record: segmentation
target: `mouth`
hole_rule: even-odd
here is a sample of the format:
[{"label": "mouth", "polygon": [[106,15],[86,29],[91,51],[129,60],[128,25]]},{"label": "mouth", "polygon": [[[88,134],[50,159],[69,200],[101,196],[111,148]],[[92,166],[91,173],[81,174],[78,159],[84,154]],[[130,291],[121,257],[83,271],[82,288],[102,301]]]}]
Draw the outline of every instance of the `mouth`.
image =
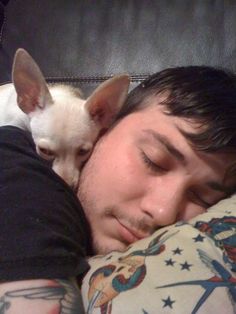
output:
[{"label": "mouth", "polygon": [[141,231],[137,230],[126,223],[116,218],[117,221],[119,226],[119,233],[123,241],[128,245],[133,243],[150,235],[151,234],[144,233]]}]

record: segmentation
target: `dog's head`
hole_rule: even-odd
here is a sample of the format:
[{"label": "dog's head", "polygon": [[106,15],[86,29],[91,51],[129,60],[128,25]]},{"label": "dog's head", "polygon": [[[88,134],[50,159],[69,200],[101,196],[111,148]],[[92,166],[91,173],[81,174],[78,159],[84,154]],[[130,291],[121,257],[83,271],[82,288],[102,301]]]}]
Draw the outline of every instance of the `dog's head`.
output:
[{"label": "dog's head", "polygon": [[16,53],[13,66],[13,72],[12,76],[17,95],[17,102],[22,111],[27,114],[30,120],[31,132],[36,145],[36,149],[40,156],[44,158],[52,161],[54,171],[66,181],[72,188],[76,188],[78,184],[79,172],[82,165],[89,156],[100,133],[111,125],[124,102],[127,96],[129,85],[129,75],[123,75],[115,76],[101,84],[92,94],[87,100],[81,99],[79,90],[63,85],[48,86],[38,66],[29,54],[24,49],[19,49]]}]

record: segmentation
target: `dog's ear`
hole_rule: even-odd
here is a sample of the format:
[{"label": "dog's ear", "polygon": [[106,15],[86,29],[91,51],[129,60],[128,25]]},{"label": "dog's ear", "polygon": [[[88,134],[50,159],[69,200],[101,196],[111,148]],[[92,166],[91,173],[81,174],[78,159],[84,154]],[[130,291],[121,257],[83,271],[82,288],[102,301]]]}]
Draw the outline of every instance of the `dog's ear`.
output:
[{"label": "dog's ear", "polygon": [[88,99],[86,103],[86,106],[93,120],[103,129],[109,127],[122,106],[127,96],[130,82],[129,76],[124,74],[125,75],[117,75],[101,84],[92,94]]},{"label": "dog's ear", "polygon": [[21,109],[21,110],[27,114],[34,111],[38,108],[42,109],[47,105],[52,104],[53,102],[52,98],[47,86],[46,82],[42,73],[38,66],[31,56],[23,49],[18,49],[16,52],[13,63],[12,78],[17,94],[17,99],[18,105]]}]

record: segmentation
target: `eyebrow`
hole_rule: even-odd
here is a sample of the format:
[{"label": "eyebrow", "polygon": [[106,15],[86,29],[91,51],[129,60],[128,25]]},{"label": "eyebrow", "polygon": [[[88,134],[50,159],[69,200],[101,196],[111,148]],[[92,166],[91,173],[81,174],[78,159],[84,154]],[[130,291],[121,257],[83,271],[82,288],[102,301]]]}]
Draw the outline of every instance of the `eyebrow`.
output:
[{"label": "eyebrow", "polygon": [[[187,162],[185,156],[175,147],[173,143],[170,142],[169,138],[164,135],[157,132],[151,129],[146,129],[142,131],[147,134],[150,134],[157,142],[162,144],[174,158],[181,162],[184,166]],[[226,186],[215,181],[210,181],[205,184],[214,191],[219,191],[225,193],[225,196],[229,196],[233,191],[235,187],[226,187]]]},{"label": "eyebrow", "polygon": [[186,164],[186,159],[184,155],[175,147],[173,143],[170,142],[169,138],[164,135],[150,129],[146,129],[145,128],[144,133],[150,134],[155,140],[163,145],[173,157],[179,161],[183,164]]}]

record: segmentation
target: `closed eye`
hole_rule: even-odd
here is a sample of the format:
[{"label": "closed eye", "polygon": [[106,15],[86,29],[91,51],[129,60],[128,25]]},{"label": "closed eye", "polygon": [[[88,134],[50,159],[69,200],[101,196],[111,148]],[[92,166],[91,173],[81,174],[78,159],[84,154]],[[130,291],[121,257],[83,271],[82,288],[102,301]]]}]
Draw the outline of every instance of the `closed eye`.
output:
[{"label": "closed eye", "polygon": [[166,172],[167,170],[167,169],[161,166],[155,162],[153,162],[141,149],[140,154],[141,152],[141,157],[144,163],[148,169],[150,169],[155,172]]},{"label": "closed eye", "polygon": [[193,203],[194,203],[200,206],[201,206],[206,209],[213,205],[214,204],[211,204],[204,200],[199,194],[194,191],[190,191],[188,192],[189,198]]}]

